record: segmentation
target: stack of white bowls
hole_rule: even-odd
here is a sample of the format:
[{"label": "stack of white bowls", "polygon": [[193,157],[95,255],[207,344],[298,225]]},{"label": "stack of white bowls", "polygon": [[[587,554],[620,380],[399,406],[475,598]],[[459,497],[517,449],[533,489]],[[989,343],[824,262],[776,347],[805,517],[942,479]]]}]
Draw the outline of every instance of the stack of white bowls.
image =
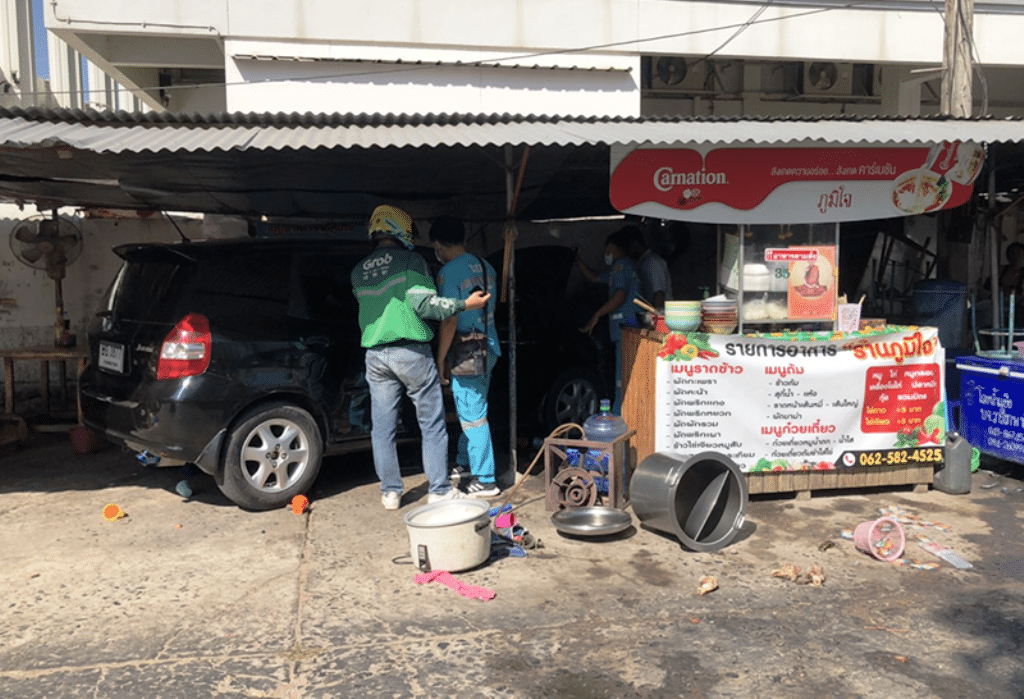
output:
[{"label": "stack of white bowls", "polygon": [[672,331],[685,332],[696,330],[702,323],[702,303],[698,301],[667,301],[665,305],[665,323]]},{"label": "stack of white bowls", "polygon": [[701,307],[702,324],[705,331],[714,334],[730,334],[735,330],[738,320],[737,301],[720,296],[703,300]]},{"label": "stack of white bowls", "polygon": [[768,291],[770,288],[771,276],[768,266],[764,264],[744,264],[743,285],[744,291]]}]

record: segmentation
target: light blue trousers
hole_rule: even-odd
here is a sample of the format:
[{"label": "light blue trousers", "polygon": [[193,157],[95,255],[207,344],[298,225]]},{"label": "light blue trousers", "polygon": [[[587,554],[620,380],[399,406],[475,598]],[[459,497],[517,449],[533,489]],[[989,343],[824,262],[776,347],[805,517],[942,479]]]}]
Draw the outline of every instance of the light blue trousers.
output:
[{"label": "light blue trousers", "polygon": [[484,483],[495,483],[495,462],[492,437],[487,417],[488,409],[487,399],[491,373],[496,359],[488,355],[487,373],[481,376],[452,376],[452,390],[457,412],[462,428],[458,441],[456,463],[462,467],[468,468],[473,477]]}]

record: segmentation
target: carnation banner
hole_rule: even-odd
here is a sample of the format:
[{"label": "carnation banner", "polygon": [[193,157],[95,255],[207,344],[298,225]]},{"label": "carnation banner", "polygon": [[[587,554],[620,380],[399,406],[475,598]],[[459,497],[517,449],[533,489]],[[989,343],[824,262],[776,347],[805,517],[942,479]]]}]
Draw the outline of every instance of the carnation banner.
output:
[{"label": "carnation banner", "polygon": [[981,145],[957,142],[938,143],[930,149],[918,147],[884,148],[742,148],[697,149],[612,146],[611,158],[610,199],[613,206],[624,213],[668,219],[730,224],[808,223],[863,220],[920,214],[958,206],[968,201],[986,155]]},{"label": "carnation banner", "polygon": [[792,336],[756,337],[676,333],[668,334],[657,357],[655,451],[691,454],[709,450],[727,454],[746,472],[828,470],[859,466],[919,465],[942,462],[947,420],[944,383],[944,353],[935,328],[897,326],[878,334],[798,333]]}]

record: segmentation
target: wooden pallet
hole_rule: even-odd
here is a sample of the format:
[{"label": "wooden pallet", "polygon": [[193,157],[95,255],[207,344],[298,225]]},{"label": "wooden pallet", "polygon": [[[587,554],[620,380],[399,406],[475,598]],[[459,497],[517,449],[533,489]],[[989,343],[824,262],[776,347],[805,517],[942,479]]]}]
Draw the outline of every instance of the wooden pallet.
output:
[{"label": "wooden pallet", "polygon": [[882,488],[897,486],[914,485],[914,492],[925,492],[933,481],[934,469],[932,465],[919,466],[869,466],[830,471],[797,471],[750,473],[746,474],[749,494],[767,494],[796,492],[799,499],[810,499],[812,491],[864,488]]}]

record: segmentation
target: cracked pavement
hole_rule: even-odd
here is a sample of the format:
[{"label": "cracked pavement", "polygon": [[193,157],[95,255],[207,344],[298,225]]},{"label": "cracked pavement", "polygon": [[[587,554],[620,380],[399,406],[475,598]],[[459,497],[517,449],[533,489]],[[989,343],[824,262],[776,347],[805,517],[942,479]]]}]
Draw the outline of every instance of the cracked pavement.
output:
[{"label": "cracked pavement", "polygon": [[[754,499],[738,541],[716,554],[687,553],[673,538],[639,527],[604,541],[559,536],[544,509],[542,476],[531,477],[516,497],[520,522],[545,543],[525,559],[507,558],[455,577],[497,591],[493,601],[465,600],[441,585],[414,585],[402,515],[425,501],[416,450],[402,450],[408,493],[399,512],[385,512],[367,455],[328,458],[307,512],[245,512],[229,504],[206,475],[191,479],[195,497],[185,501],[173,491],[182,469],[146,469],[118,449],[77,456],[64,439],[35,437],[24,451],[0,451],[0,583],[5,591],[0,607],[0,697],[7,699],[253,697],[304,699],[335,697],[752,697],[784,694],[788,697],[1024,697],[1024,497],[1020,467],[995,461],[1000,477],[976,473],[971,495],[860,491],[799,501],[787,496]],[[874,561],[839,536],[890,503],[952,527],[952,532],[923,531],[974,563],[974,570],[917,570]],[[793,584],[769,575],[784,562],[822,565],[828,578],[823,588]],[[698,598],[697,582],[704,574],[717,576],[721,589]],[[100,510],[113,501],[129,516],[107,523]],[[941,562],[910,543],[908,555],[922,561]],[[837,545],[822,553],[817,544],[828,537]]]}]

